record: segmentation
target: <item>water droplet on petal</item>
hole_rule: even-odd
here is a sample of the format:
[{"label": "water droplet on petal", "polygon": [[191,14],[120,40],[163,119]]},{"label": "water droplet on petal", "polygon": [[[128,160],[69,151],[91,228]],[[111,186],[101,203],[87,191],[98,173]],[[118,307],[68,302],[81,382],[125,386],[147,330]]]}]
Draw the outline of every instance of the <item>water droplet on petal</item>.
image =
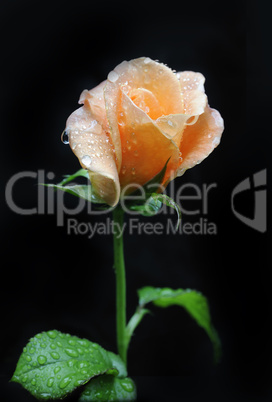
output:
[{"label": "water droplet on petal", "polygon": [[39,355],[37,359],[40,365],[41,364],[42,365],[46,363],[47,361],[47,357],[43,355]]},{"label": "water droplet on petal", "polygon": [[220,137],[214,137],[213,142],[212,140],[212,144],[216,147],[220,142]]},{"label": "water droplet on petal", "polygon": [[117,81],[119,77],[119,74],[117,72],[113,71],[112,71],[108,74],[107,78],[109,81],[113,83]]},{"label": "water droplet on petal", "polygon": [[144,64],[149,64],[152,60],[148,57],[147,56],[144,60]]},{"label": "water droplet on petal", "polygon": [[87,167],[88,167],[92,164],[92,160],[90,156],[86,155],[84,155],[81,160],[82,163]]},{"label": "water droplet on petal", "polygon": [[69,142],[69,135],[67,131],[65,129],[62,133],[61,138],[61,140],[64,144],[68,144]]}]

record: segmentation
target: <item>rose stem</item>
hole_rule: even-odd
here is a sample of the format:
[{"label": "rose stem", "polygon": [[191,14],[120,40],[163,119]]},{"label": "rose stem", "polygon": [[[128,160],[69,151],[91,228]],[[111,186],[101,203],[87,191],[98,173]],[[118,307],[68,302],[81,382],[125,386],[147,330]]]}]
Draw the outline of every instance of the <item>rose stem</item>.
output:
[{"label": "rose stem", "polygon": [[116,318],[117,340],[118,353],[127,366],[127,351],[126,328],[126,288],[125,265],[124,261],[123,238],[122,232],[124,217],[124,213],[121,207],[117,206],[113,211],[113,217],[114,227],[113,233],[114,245],[114,266],[116,277]]}]

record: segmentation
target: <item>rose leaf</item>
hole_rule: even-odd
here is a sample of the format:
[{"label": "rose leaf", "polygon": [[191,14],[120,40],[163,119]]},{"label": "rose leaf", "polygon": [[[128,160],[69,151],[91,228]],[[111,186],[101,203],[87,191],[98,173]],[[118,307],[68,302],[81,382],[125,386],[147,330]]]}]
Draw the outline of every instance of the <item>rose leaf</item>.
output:
[{"label": "rose leaf", "polygon": [[96,376],[100,376],[106,373],[123,377],[127,375],[126,369],[120,357],[104,349],[99,345],[88,340],[62,333],[56,330],[43,332],[30,339],[19,359],[11,381],[19,383],[35,397],[43,400],[63,398],[69,394],[78,387],[86,383]]}]

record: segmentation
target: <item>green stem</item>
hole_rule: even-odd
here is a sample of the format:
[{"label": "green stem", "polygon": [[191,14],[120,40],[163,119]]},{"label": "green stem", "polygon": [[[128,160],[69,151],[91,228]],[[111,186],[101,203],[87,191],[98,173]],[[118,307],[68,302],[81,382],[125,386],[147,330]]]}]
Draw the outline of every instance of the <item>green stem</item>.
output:
[{"label": "green stem", "polygon": [[116,277],[116,316],[117,338],[117,342],[118,352],[123,361],[127,366],[127,350],[126,327],[126,285],[125,268],[123,246],[123,237],[122,233],[124,217],[124,213],[122,208],[117,206],[113,211],[114,233],[113,232],[114,244],[114,265]]}]

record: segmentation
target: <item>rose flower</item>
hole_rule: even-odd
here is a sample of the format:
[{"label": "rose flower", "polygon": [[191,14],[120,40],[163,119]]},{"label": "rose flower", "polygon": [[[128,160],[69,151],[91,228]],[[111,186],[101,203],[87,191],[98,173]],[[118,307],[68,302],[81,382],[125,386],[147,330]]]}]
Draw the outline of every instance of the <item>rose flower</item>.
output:
[{"label": "rose flower", "polygon": [[204,89],[204,78],[202,74],[189,71],[175,73],[168,67],[149,58],[138,58],[128,62],[124,61],[108,74],[107,79],[93,89],[83,91],[78,102],[84,105],[71,114],[66,123],[65,135],[68,136],[70,146],[77,157],[82,167],[88,170],[93,190],[104,202],[112,206],[118,203],[121,191],[128,185],[133,183],[144,185],[163,169],[169,158],[162,185],[166,186],[168,182],[199,163],[210,154],[219,143],[224,126],[219,112],[209,107]]}]

